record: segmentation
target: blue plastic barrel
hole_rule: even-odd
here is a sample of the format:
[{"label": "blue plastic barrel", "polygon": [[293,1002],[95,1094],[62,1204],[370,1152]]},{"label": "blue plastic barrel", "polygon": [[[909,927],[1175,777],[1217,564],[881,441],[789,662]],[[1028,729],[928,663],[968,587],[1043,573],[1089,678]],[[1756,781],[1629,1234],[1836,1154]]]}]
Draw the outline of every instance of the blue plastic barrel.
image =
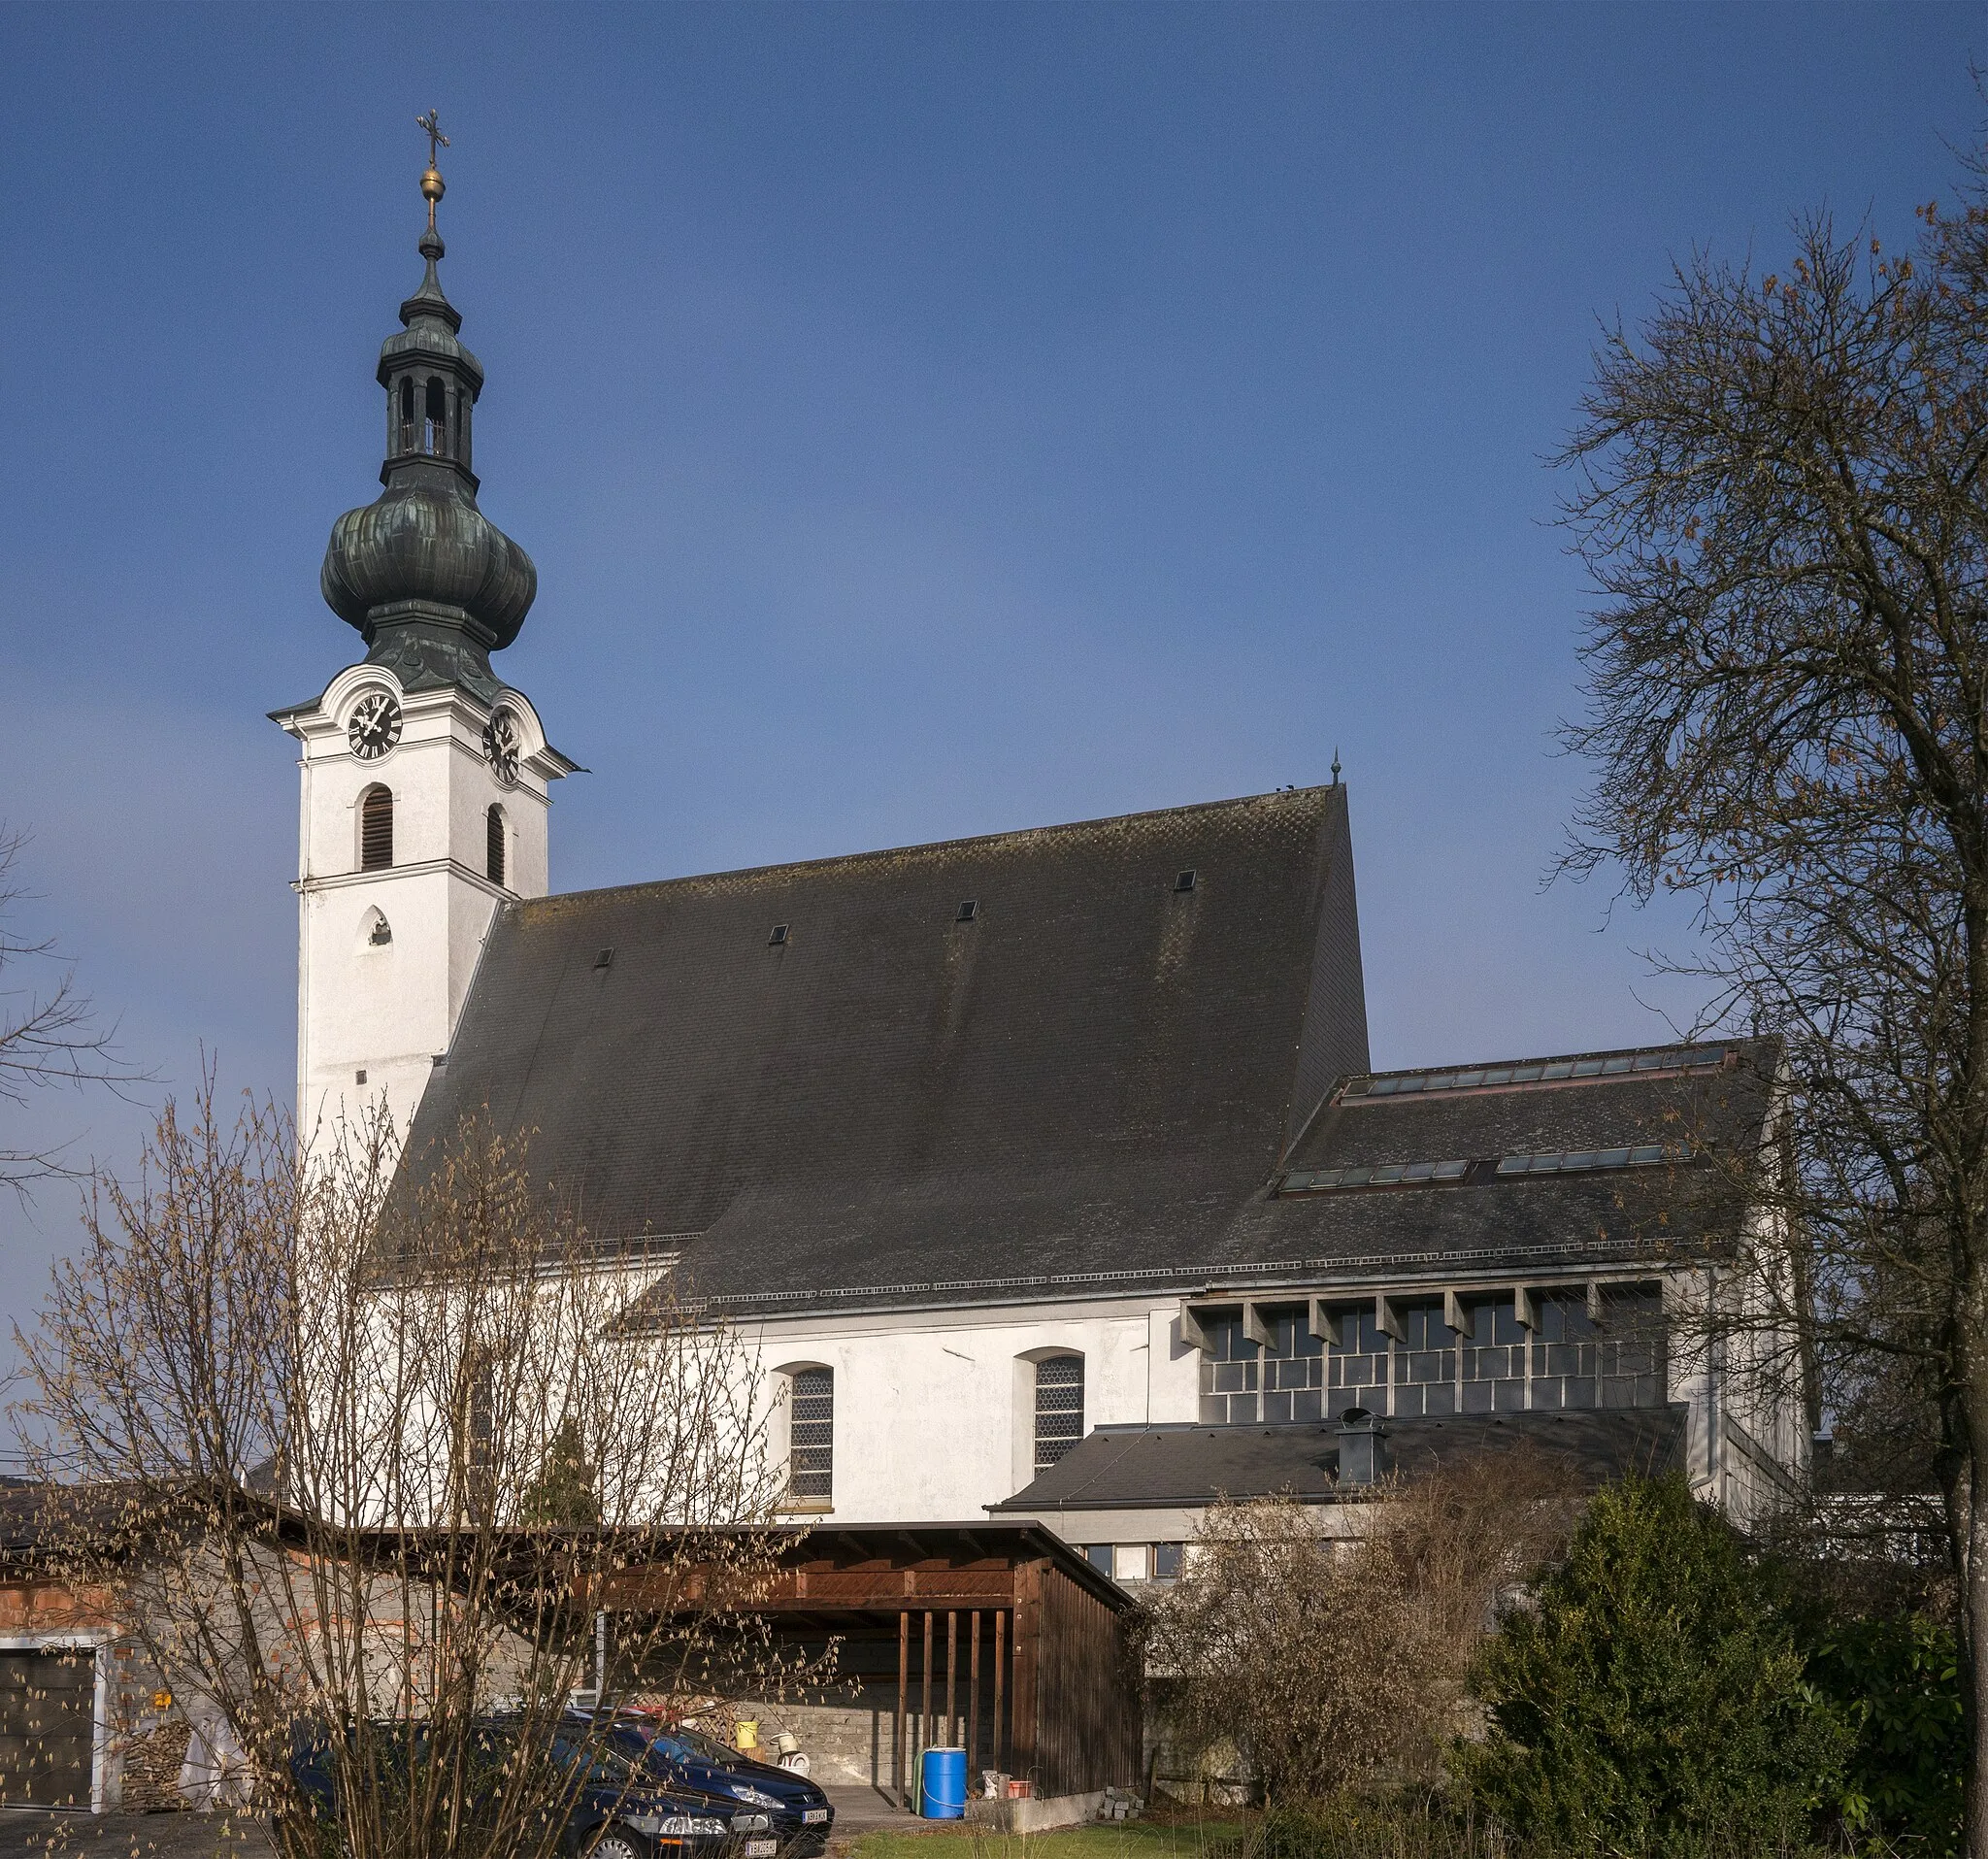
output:
[{"label": "blue plastic barrel", "polygon": [[931,1747],[923,1751],[921,1760],[919,1811],[923,1817],[935,1819],[955,1819],[964,1817],[967,1783],[967,1755],[964,1747]]}]

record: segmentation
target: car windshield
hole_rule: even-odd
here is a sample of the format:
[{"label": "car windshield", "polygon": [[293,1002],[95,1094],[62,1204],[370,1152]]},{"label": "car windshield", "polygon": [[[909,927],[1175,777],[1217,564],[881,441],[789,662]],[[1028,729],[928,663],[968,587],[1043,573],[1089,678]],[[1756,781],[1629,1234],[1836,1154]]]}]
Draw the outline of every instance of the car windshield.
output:
[{"label": "car windshield", "polygon": [[722,1767],[734,1766],[740,1759],[738,1753],[699,1732],[681,1725],[653,1733],[642,1732],[651,1756],[658,1756],[667,1761],[680,1762],[697,1760]]}]

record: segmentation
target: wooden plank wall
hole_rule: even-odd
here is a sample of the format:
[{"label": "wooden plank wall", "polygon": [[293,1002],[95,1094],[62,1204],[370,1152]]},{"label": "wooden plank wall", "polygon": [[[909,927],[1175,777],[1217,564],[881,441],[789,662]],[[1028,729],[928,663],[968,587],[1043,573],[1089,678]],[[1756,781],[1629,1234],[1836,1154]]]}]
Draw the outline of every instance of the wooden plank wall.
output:
[{"label": "wooden plank wall", "polygon": [[[1017,1636],[1027,1631],[1027,1612],[1034,1611],[1037,1622],[1032,1667],[1035,1793],[1044,1796],[1089,1792],[1110,1786],[1133,1787],[1140,1778],[1142,1728],[1139,1679],[1131,1665],[1123,1618],[1047,1561],[1028,1565],[1035,1608],[1027,1610],[1017,1596]],[[1023,1722],[1022,1661],[1018,1647],[1015,1668],[1017,1742]],[[1015,1772],[1029,1772],[1017,1759]]]}]

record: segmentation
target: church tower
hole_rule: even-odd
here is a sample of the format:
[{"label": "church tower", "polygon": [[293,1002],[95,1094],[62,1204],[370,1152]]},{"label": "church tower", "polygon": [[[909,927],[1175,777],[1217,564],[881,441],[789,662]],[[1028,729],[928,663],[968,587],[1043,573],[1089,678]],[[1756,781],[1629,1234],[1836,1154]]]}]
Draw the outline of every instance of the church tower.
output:
[{"label": "church tower", "polygon": [[479,511],[472,460],[472,415],[485,376],[458,336],[462,318],[442,291],[436,208],[446,189],[435,159],[446,139],[429,113],[430,162],[420,181],[428,221],[418,246],[426,273],[381,351],[377,377],[386,395],[386,451],[379,499],[337,519],[319,577],[324,601],[365,640],[366,657],[338,674],[317,700],[272,714],[301,746],[298,1116],[302,1141],[382,1102],[405,1134],[435,1065],[446,1052],[495,909],[505,898],[544,896],[548,887],[548,783],[576,767],[548,744],[533,706],[493,673],[489,655],[515,640],[537,592],[531,559]]}]

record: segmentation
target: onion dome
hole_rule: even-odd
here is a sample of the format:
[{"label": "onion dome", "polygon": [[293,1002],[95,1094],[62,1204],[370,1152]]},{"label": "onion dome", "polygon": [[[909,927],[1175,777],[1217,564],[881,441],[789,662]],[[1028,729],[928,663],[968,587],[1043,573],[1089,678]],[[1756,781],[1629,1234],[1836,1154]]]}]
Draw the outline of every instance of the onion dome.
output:
[{"label": "onion dome", "polygon": [[420,124],[431,136],[431,161],[420,180],[429,220],[417,247],[427,265],[419,289],[399,308],[403,329],[383,343],[376,376],[387,394],[387,454],[380,475],[385,489],[373,504],[342,515],[334,527],[319,579],[323,596],[335,614],[360,631],[369,646],[368,661],[388,665],[409,690],[455,683],[489,701],[498,688],[486,655],[514,642],[536,596],[536,571],[526,552],[486,518],[476,504],[479,481],[471,469],[472,412],[484,379],[481,365],[457,337],[462,318],[442,291],[437,267],[446,250],[435,224],[435,209],[446,188],[434,161],[435,146],[447,144],[430,115]]}]

